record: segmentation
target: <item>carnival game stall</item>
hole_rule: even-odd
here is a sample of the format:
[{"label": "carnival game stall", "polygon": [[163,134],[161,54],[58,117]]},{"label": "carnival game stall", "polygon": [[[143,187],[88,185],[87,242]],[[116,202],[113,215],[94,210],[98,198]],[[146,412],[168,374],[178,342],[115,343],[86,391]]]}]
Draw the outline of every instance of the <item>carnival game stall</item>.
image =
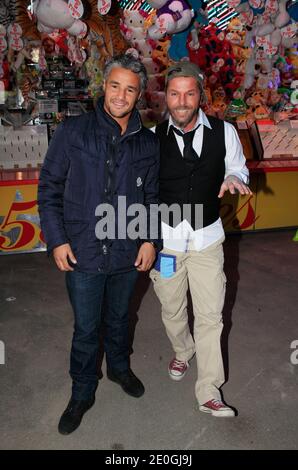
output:
[{"label": "carnival game stall", "polygon": [[206,113],[231,122],[238,131],[250,171],[253,196],[245,197],[226,195],[222,202],[221,215],[227,231],[252,230],[298,226],[298,61],[297,40],[298,0],[177,0],[119,0],[4,0],[0,18],[0,254],[45,250],[45,246],[39,223],[36,200],[39,171],[50,140],[59,122],[69,117],[90,111],[102,93],[104,63],[113,55],[128,52],[140,58],[146,67],[149,78],[147,90],[137,106],[144,122],[149,128],[166,117],[164,73],[168,65],[180,60],[189,60],[196,63],[204,72],[207,101],[204,108]]}]

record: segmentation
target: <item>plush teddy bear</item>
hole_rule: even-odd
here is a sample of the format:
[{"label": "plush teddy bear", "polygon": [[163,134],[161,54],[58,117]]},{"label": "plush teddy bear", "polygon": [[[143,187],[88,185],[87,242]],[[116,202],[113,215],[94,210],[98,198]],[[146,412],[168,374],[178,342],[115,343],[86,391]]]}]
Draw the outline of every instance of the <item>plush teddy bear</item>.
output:
[{"label": "plush teddy bear", "polygon": [[271,108],[274,112],[279,110],[280,106],[279,104],[280,102],[282,97],[280,93],[279,94],[277,90],[270,90],[267,101],[267,103]]},{"label": "plush teddy bear", "polygon": [[[69,7],[67,1],[61,0],[38,0],[33,3],[34,10],[37,20],[37,27],[40,32],[46,33],[50,33],[57,29],[66,29],[70,34],[83,37],[87,32],[87,26],[84,22],[72,15],[71,9]],[[83,6],[80,2],[82,8],[83,10]]]},{"label": "plush teddy bear", "polygon": [[270,114],[270,110],[269,109],[266,105],[258,104],[253,108],[254,115],[256,119],[256,120],[265,119],[269,118]]},{"label": "plush teddy bear", "polygon": [[255,91],[251,94],[249,98],[247,98],[246,103],[249,106],[255,106],[259,104],[261,104],[265,105],[268,99],[269,91],[268,89],[264,90],[261,90]]},{"label": "plush teddy bear", "polygon": [[224,114],[227,107],[227,103],[225,101],[226,97],[226,93],[223,87],[224,86],[218,85],[213,92],[212,97],[212,108],[213,110],[216,114],[218,118],[222,119],[224,118]]}]

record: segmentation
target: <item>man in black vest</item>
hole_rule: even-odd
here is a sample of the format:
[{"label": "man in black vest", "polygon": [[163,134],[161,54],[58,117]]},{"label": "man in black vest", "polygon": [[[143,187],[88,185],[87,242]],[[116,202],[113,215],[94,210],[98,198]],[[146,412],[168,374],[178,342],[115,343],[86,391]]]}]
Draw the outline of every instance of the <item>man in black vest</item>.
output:
[{"label": "man in black vest", "polygon": [[[200,108],[205,96],[203,88],[203,75],[195,64],[188,62],[181,62],[169,67],[166,77],[166,101],[170,116],[168,120],[158,125],[155,130],[161,144],[160,183],[160,202],[170,206],[175,203],[182,211],[184,204],[188,206],[188,215],[181,218],[179,223],[170,217],[167,222],[162,221],[162,228],[164,247],[151,274],[155,291],[162,305],[162,319],[176,355],[169,364],[168,371],[171,379],[178,381],[182,379],[188,369],[190,360],[196,352],[198,373],[195,391],[200,411],[206,412],[218,417],[234,417],[236,412],[222,401],[220,388],[225,381],[220,343],[222,328],[222,310],[224,302],[226,278],[223,269],[223,249],[224,233],[219,213],[220,199],[228,189],[233,194],[237,191],[243,195],[252,193],[248,187],[248,174],[241,144],[236,131],[232,125],[213,117],[207,117]],[[194,316],[193,338],[189,329],[187,311],[187,294],[188,286],[192,297]],[[197,207],[202,207],[203,213],[201,218],[197,217]]]}]

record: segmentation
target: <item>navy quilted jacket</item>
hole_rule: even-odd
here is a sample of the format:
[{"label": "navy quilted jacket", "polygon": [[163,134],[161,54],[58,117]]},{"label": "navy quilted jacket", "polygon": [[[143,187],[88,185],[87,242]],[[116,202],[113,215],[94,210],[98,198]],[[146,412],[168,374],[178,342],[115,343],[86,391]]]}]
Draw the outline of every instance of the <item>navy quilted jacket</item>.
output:
[{"label": "navy quilted jacket", "polygon": [[[126,132],[121,137],[121,127],[103,110],[103,99],[101,98],[93,112],[68,119],[58,126],[51,140],[40,175],[38,194],[38,201],[41,224],[49,252],[61,244],[70,243],[77,260],[76,270],[87,272],[121,272],[134,269],[134,264],[141,242],[149,238],[149,223],[147,233],[135,240],[127,238],[118,239],[117,212],[118,196],[126,196],[126,204],[141,203],[147,207],[151,204],[158,204],[159,145],[157,137],[149,130],[142,126],[138,111],[134,110],[130,118]],[[116,210],[116,240],[101,240],[96,237],[95,226],[101,217],[95,215],[96,207],[103,203],[111,203]],[[156,244],[161,248],[161,240],[155,239]]]}]

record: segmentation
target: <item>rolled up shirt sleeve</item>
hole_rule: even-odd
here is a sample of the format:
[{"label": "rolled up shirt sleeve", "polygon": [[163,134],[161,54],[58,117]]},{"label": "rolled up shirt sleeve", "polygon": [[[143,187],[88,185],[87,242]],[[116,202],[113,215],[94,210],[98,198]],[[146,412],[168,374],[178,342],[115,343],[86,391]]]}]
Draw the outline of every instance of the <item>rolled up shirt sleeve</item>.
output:
[{"label": "rolled up shirt sleeve", "polygon": [[243,183],[248,184],[249,182],[249,172],[246,166],[246,159],[243,152],[243,148],[236,130],[232,124],[226,122],[224,123],[225,141],[226,148],[225,165],[225,178],[229,176],[235,176],[239,178]]}]

